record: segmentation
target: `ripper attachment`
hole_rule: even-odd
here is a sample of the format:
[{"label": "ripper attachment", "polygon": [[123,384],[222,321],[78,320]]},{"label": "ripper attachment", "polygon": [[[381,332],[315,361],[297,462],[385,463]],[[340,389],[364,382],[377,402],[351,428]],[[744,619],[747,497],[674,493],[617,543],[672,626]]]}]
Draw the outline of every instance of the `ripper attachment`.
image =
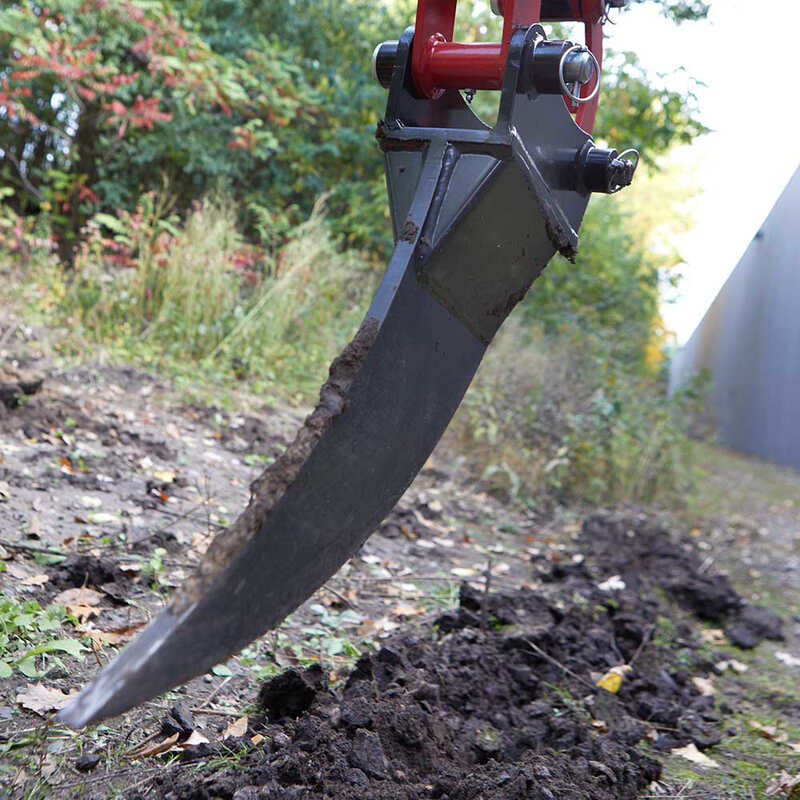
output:
[{"label": "ripper attachment", "polygon": [[[357,336],[333,363],[318,404],[284,454],[253,484],[251,502],[233,525],[216,537],[197,572],[177,591],[170,604],[59,716],[69,725],[82,726],[122,712],[210,669],[280,622],[351,558],[398,500],[427,459],[458,406],[493,335],[557,250],[571,259],[576,253],[579,226],[591,191],[613,192],[630,182],[637,161],[594,146],[589,132],[594,122],[602,62],[601,29],[607,6],[598,0],[503,1],[495,8],[505,17],[501,43],[453,43],[454,0],[419,0],[416,27],[376,49],[373,70],[389,91],[386,114],[377,131],[385,160],[396,247]],[[461,95],[461,89],[492,89],[501,91],[497,122],[490,128],[478,119]],[[539,19],[582,19],[587,31],[587,46],[548,41]]]}]

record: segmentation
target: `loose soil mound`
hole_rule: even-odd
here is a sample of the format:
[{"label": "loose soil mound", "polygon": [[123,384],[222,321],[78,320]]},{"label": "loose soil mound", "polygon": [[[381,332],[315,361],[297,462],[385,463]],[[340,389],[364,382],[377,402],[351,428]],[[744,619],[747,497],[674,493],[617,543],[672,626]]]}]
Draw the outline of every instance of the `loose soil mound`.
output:
[{"label": "loose soil mound", "polygon": [[[159,781],[164,798],[343,798],[471,800],[475,798],[546,800],[607,800],[636,797],[661,771],[655,752],[691,743],[702,749],[721,741],[720,718],[710,698],[691,679],[707,673],[715,659],[694,640],[688,614],[747,629],[752,636],[780,636],[780,622],[762,609],[745,605],[724,576],[707,575],[690,538],[678,539],[644,520],[599,515],[585,522],[573,559],[534,566],[543,588],[488,595],[466,584],[462,587],[459,607],[420,627],[388,639],[381,651],[360,658],[341,691],[331,691],[320,668],[286,672],[262,686],[259,699],[265,715],[252,723],[241,744],[250,748],[235,765],[209,774],[166,773]],[[595,685],[610,668],[631,665],[616,695]],[[208,746],[184,752],[184,758],[207,758]],[[249,743],[255,732],[265,737],[256,747]]]}]

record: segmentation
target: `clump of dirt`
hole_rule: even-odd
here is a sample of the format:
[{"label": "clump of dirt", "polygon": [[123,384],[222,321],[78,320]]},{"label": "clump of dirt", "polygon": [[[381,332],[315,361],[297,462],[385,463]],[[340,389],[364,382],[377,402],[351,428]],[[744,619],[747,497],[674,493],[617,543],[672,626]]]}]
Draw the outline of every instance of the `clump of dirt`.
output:
[{"label": "clump of dirt", "polygon": [[659,585],[680,605],[701,619],[723,625],[733,644],[746,648],[756,647],[764,639],[783,640],[782,621],[778,615],[765,608],[745,603],[724,574],[710,574],[703,568],[707,562],[699,557],[697,549],[689,536],[677,536],[642,516],[636,520],[612,515],[596,515],[586,520],[582,529],[580,544],[588,548],[595,569],[606,577],[618,575],[623,582],[627,593],[642,593]]},{"label": "clump of dirt", "polygon": [[81,554],[70,556],[60,564],[50,570],[50,586],[59,589],[65,589],[84,586],[101,587],[107,584],[117,583],[125,587],[129,582],[128,578],[120,567],[110,559]]},{"label": "clump of dirt", "polygon": [[[695,608],[692,600],[707,590],[720,600],[714,613],[722,620],[742,619],[743,602],[723,576],[705,575],[698,552],[688,538],[675,537],[643,520],[598,515],[586,521],[573,558],[547,566],[541,588],[490,594],[464,583],[458,607],[419,627],[390,637],[376,654],[363,654],[339,692],[329,688],[319,667],[285,672],[263,686],[260,695],[264,716],[251,722],[249,737],[260,732],[265,738],[233,767],[202,778],[168,773],[157,780],[166,796],[177,798],[343,798],[471,800],[482,796],[510,800],[617,800],[636,797],[661,771],[651,749],[664,751],[693,742],[701,750],[721,741],[721,719],[713,700],[693,678],[707,675],[714,662],[693,636],[690,614],[707,618],[709,608]],[[627,664],[618,693],[597,686],[598,679]]]},{"label": "clump of dirt", "polygon": [[251,496],[247,507],[232,525],[214,538],[197,570],[174,595],[171,606],[174,613],[178,615],[196,601],[219,573],[263,525],[288,488],[296,479],[304,463],[325,432],[346,407],[348,391],[377,336],[379,323],[374,318],[364,322],[352,340],[330,366],[328,379],[321,388],[317,405],[298,431],[293,441],[275,462],[268,466],[251,485]]},{"label": "clump of dirt", "polygon": [[42,387],[44,380],[44,376],[24,373],[3,366],[0,370],[0,408],[15,409],[19,407],[26,398],[39,392]]}]

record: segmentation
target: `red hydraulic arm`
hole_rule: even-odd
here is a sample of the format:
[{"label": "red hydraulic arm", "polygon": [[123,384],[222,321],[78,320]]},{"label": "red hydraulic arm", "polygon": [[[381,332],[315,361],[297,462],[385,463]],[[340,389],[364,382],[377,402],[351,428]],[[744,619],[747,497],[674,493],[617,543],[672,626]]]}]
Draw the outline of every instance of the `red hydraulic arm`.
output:
[{"label": "red hydraulic arm", "polygon": [[[544,21],[579,21],[584,23],[586,46],[597,60],[598,68],[602,65],[602,27],[606,12],[607,0],[495,0],[495,7],[504,17],[502,42],[459,43],[453,41],[456,6],[457,0],[418,0],[412,63],[412,74],[416,88],[424,97],[435,98],[448,89],[501,89],[508,48],[513,31],[517,28]],[[599,70],[591,80],[580,88],[580,98],[592,98],[582,104],[565,97],[565,101],[572,112],[577,112],[576,122],[590,134],[596,118],[598,97],[595,91],[599,77]]]}]

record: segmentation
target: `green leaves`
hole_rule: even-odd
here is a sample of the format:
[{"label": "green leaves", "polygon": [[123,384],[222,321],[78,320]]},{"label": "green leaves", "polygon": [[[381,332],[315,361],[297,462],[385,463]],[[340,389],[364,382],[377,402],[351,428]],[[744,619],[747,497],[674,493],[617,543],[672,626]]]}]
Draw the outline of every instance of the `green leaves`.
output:
[{"label": "green leaves", "polygon": [[76,639],[55,638],[55,632],[60,630],[63,624],[69,620],[62,606],[51,605],[43,609],[34,601],[21,602],[0,593],[0,678],[9,677],[15,668],[28,677],[40,677],[48,671],[51,662],[45,657],[57,653],[63,653],[79,659],[87,648]]}]

